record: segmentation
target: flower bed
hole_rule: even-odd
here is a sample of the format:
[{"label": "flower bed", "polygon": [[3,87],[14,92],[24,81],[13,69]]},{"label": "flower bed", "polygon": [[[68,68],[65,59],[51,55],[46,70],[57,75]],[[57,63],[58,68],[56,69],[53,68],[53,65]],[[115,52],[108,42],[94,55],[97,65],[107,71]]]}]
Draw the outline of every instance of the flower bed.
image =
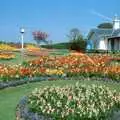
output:
[{"label": "flower bed", "polygon": [[[115,112],[118,110],[120,110],[120,94],[112,91],[108,88],[106,88],[103,86],[98,86],[94,85],[90,86],[80,85],[79,84],[78,82],[75,86],[67,86],[62,88],[53,86],[49,87],[46,87],[42,89],[36,89],[22,101],[23,102],[19,104],[17,108],[17,119],[18,117],[22,119],[29,118],[29,120],[33,120],[31,119],[34,115],[34,120],[46,120],[44,119],[40,119],[41,116],[44,116],[46,118],[51,118],[57,120],[63,119],[66,120],[72,120],[70,119],[77,120],[106,120],[106,119],[110,120],[114,118],[115,116]],[[119,120],[120,116],[119,116],[118,120]]]},{"label": "flower bed", "polygon": [[51,56],[42,56],[38,59],[27,62],[23,62],[25,63],[21,65],[10,66],[4,65],[0,65],[0,80],[3,81],[9,81],[15,79],[20,79],[28,77],[29,78],[39,76],[61,76],[70,76],[68,77],[75,76],[83,76],[90,77],[94,76],[99,77],[104,77],[112,79],[118,81],[120,80],[120,66],[118,65],[109,65],[111,60],[110,56],[95,56],[89,57],[85,55],[81,55],[72,55],[55,57]]},{"label": "flower bed", "polygon": [[29,44],[27,45],[26,45],[25,49],[29,51],[34,51],[32,52],[36,51],[40,51],[40,48],[36,46],[31,44],[32,45]]},{"label": "flower bed", "polygon": [[15,47],[13,47],[8,44],[0,44],[0,50],[3,51],[16,51],[17,48]]},{"label": "flower bed", "polygon": [[15,55],[13,53],[9,53],[1,52],[0,55],[0,59],[5,60],[7,60],[15,58]]},{"label": "flower bed", "polygon": [[115,80],[120,80],[120,67],[119,65],[115,66],[111,66],[109,65],[111,61],[111,57],[106,55],[104,56],[98,55],[90,57],[87,56],[82,54],[83,55],[71,55],[59,57],[41,57],[40,59],[31,61],[28,63],[28,67],[29,65],[31,66],[53,68],[62,69],[65,74],[69,76],[70,75],[74,75],[79,74],[77,75],[91,76],[93,75],[98,76],[96,75],[105,76],[111,78]]}]

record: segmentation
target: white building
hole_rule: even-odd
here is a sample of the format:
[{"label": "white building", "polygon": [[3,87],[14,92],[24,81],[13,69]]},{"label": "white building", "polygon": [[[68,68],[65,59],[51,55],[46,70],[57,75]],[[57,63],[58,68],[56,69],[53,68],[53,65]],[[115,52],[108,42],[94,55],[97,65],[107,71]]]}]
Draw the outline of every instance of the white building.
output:
[{"label": "white building", "polygon": [[102,28],[91,29],[88,35],[88,40],[92,41],[94,47],[93,48],[93,49],[106,50],[120,50],[120,20],[116,15],[115,18],[113,20],[113,28],[111,29],[100,29]]}]

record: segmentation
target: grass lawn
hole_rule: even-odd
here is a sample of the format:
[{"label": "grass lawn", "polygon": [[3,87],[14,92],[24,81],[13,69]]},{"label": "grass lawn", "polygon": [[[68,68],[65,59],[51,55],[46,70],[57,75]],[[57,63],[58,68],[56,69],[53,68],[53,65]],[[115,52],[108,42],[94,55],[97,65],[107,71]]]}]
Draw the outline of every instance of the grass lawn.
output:
[{"label": "grass lawn", "polygon": [[[45,86],[52,86],[50,85],[62,86],[70,84],[74,84],[78,81],[73,80],[69,80],[63,81],[64,80],[60,80],[56,81],[44,81],[36,83],[31,83],[16,87],[4,89],[5,90],[0,90],[0,120],[15,120],[15,109],[17,104],[22,96],[26,95],[30,92],[35,88],[37,88],[35,87],[41,88]],[[110,83],[99,81],[80,81],[80,84],[84,84],[88,85],[95,84],[100,85],[104,85],[108,87],[113,90],[118,90],[116,91],[120,92],[120,82],[119,84],[117,83]]]},{"label": "grass lawn", "polygon": [[70,53],[69,50],[65,49],[57,49],[52,52],[49,52],[51,53],[49,54],[54,56],[55,54],[55,56],[58,55],[58,56],[61,55],[59,56],[64,55],[68,55]]},{"label": "grass lawn", "polygon": [[25,58],[22,58],[21,52],[12,52],[15,54],[15,58],[14,59],[6,60],[0,60],[0,63],[3,64],[11,65],[20,64],[24,61],[32,60],[33,59],[37,58],[37,56],[27,56],[27,55],[23,57]]}]

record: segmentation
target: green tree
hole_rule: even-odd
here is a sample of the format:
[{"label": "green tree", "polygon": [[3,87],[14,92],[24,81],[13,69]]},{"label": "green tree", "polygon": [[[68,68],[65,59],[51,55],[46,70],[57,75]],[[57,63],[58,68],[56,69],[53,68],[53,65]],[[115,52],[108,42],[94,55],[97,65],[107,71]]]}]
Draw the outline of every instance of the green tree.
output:
[{"label": "green tree", "polygon": [[75,28],[74,28],[70,30],[68,37],[69,37],[69,42],[70,40],[69,45],[69,49],[72,50],[81,51],[79,52],[83,51],[81,52],[85,51],[86,47],[86,43],[85,39],[84,39],[82,34],[80,33],[79,29]]},{"label": "green tree", "polygon": [[113,28],[113,24],[108,22],[104,23],[102,23],[97,26],[97,28],[104,29],[112,29]]}]

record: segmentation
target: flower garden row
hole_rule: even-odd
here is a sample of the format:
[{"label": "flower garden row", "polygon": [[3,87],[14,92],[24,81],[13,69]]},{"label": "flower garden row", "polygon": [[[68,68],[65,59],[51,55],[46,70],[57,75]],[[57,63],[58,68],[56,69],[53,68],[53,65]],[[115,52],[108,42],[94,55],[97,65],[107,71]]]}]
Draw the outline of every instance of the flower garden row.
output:
[{"label": "flower garden row", "polygon": [[7,60],[15,58],[15,55],[13,53],[9,53],[1,52],[0,55],[0,59],[5,60]]},{"label": "flower garden row", "polygon": [[[1,45],[0,43],[0,51],[15,51],[21,48],[21,45],[17,46],[19,45],[11,45],[2,43]],[[23,47],[27,49],[30,50],[28,49],[33,50],[40,50],[40,48],[36,46],[31,44],[28,44]]]},{"label": "flower garden row", "polygon": [[106,77],[110,78],[114,80],[120,80],[120,66],[118,65],[110,65],[111,59],[111,57],[106,55],[98,55],[89,57],[83,54],[79,55],[76,55],[72,54],[74,55],[60,56],[62,57],[50,56],[41,56],[39,59],[26,62],[23,63],[25,64],[19,65],[10,66],[0,64],[0,80],[2,81],[6,81],[29,77],[42,76],[46,76],[46,75],[50,76],[54,75],[61,76],[74,76],[79,75],[91,77],[91,76],[95,76]]},{"label": "flower garden row", "polygon": [[[7,60],[14,59],[16,57],[13,51],[20,51],[20,48],[17,46],[12,46],[8,44],[0,44],[0,60]],[[28,43],[25,47],[25,50],[29,52],[41,51],[39,50],[41,49],[37,47],[37,46],[29,44]]]},{"label": "flower garden row", "polygon": [[49,87],[46,87],[42,89],[36,89],[30,94],[29,94],[25,100],[21,101],[21,104],[18,105],[17,112],[19,115],[19,117],[17,113],[17,117],[24,119],[25,118],[31,120],[40,120],[41,116],[44,116],[44,119],[53,120],[72,120],[113,120],[116,116],[115,117],[115,112],[120,109],[120,94],[114,91],[114,92],[104,86],[99,86],[95,85],[89,86],[81,85],[78,83],[74,86],[67,86],[62,88],[53,86]]}]

